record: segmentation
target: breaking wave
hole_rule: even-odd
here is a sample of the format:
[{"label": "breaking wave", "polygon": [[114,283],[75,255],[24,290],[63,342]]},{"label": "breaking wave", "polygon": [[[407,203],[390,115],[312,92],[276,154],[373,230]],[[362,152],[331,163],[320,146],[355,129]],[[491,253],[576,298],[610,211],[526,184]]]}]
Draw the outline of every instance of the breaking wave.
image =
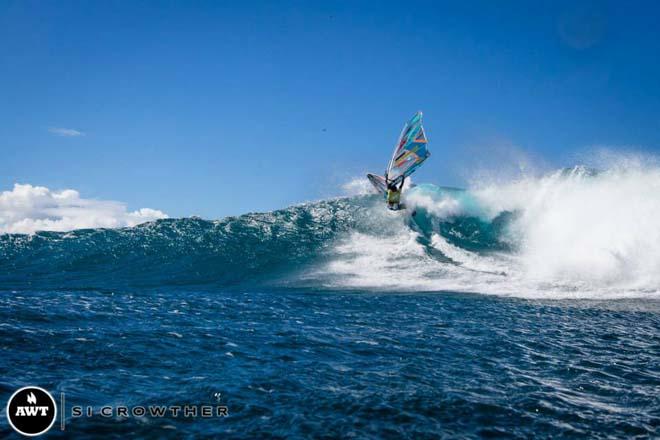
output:
[{"label": "breaking wave", "polygon": [[598,172],[581,167],[557,171],[548,175],[462,190],[424,184],[409,190],[406,195],[407,212],[389,212],[378,195],[362,195],[311,203],[268,213],[256,213],[214,221],[196,218],[164,219],[129,228],[76,230],[71,232],[42,232],[30,235],[0,235],[0,289],[123,288],[181,285],[244,289],[261,287],[385,291],[458,291],[541,298],[660,297],[660,168],[627,167]]}]

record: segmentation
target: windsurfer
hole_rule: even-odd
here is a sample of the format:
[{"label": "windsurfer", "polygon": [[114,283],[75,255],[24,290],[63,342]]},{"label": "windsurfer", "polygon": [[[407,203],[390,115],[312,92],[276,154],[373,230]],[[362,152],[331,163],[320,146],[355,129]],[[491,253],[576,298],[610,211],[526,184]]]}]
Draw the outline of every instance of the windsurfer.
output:
[{"label": "windsurfer", "polygon": [[401,194],[405,178],[402,178],[398,187],[397,186],[395,181],[387,181],[387,202],[389,210],[398,210],[402,208],[401,201]]},{"label": "windsurfer", "polygon": [[426,146],[428,142],[422,124],[422,112],[417,112],[405,125],[400,135],[386,170],[384,177],[372,174],[367,174],[368,179],[378,192],[385,197],[388,208],[395,211],[405,209],[405,205],[401,203],[401,195],[405,180],[431,155]]}]

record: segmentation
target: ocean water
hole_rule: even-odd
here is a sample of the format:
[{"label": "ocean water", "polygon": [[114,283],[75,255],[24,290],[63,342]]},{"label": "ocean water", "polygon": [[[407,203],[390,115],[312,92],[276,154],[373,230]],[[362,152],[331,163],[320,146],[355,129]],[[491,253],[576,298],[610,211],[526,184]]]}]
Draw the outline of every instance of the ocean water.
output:
[{"label": "ocean water", "polygon": [[[32,384],[66,397],[65,430],[61,432],[59,419],[48,435],[55,438],[485,438],[650,438],[660,436],[660,211],[660,173],[650,170],[615,170],[599,173],[576,167],[539,178],[464,191],[423,184],[407,191],[408,212],[389,213],[377,195],[358,195],[214,221],[195,218],[161,220],[132,228],[44,232],[31,235],[0,235],[0,399],[4,404],[15,389]],[[103,417],[95,413],[104,406],[225,404],[228,417]],[[92,407],[93,417],[73,417],[73,406]],[[0,432],[13,437],[3,410]]]}]

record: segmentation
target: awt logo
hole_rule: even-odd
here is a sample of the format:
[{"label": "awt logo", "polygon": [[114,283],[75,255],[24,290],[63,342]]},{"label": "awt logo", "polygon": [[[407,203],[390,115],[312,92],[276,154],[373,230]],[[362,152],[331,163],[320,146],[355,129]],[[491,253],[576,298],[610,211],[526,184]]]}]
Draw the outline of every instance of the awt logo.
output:
[{"label": "awt logo", "polygon": [[21,434],[28,436],[36,436],[45,433],[52,427],[57,415],[57,409],[55,401],[49,392],[39,387],[29,386],[18,390],[10,397],[7,407],[7,418],[12,428]]}]

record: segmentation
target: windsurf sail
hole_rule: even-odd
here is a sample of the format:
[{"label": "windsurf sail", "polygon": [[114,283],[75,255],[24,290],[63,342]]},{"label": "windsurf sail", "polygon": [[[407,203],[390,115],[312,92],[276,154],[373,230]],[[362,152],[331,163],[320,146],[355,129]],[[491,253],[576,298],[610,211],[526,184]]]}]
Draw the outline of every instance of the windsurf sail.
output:
[{"label": "windsurf sail", "polygon": [[427,139],[422,124],[422,111],[415,114],[405,125],[401,133],[388,166],[387,171],[385,176],[387,180],[397,183],[404,178],[409,176],[431,155],[427,148]]}]

